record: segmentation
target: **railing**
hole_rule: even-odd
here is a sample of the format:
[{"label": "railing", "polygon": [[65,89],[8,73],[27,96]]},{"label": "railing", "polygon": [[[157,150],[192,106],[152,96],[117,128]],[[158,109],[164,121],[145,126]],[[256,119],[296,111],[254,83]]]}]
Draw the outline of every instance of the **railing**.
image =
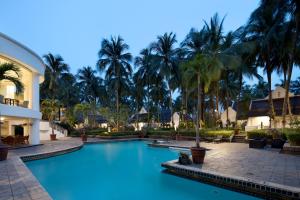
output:
[{"label": "railing", "polygon": [[28,108],[29,104],[29,101],[26,100],[21,103],[20,104],[20,100],[11,98],[2,98],[4,97],[0,95],[0,103],[3,104],[9,105],[12,106],[18,106],[26,108]]},{"label": "railing", "polygon": [[68,130],[55,123],[49,123],[50,127],[59,132],[60,132],[66,136],[68,135]]}]

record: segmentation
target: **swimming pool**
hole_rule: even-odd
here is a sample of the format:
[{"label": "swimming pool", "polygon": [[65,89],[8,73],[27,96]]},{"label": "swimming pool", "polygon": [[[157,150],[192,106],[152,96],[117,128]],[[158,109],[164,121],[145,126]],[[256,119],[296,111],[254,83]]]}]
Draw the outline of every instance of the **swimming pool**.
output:
[{"label": "swimming pool", "polygon": [[137,199],[150,200],[164,200],[168,199],[177,200],[222,200],[229,199],[250,200],[258,198],[220,188],[165,173],[162,172],[161,163],[178,157],[178,152],[169,149],[148,147],[146,142],[140,141],[132,141],[130,142],[121,142],[86,145],[80,150],[72,153],[46,159],[27,162],[25,163],[54,200],[101,200],[99,199],[108,200],[118,199],[131,200]]}]

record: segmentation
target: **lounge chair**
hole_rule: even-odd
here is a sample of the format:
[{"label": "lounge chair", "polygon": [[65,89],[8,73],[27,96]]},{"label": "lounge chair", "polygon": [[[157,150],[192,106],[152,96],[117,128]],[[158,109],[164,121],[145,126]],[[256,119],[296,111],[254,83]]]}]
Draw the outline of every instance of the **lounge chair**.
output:
[{"label": "lounge chair", "polygon": [[214,143],[218,143],[222,142],[223,138],[223,136],[221,135],[219,135],[214,139],[213,140]]}]

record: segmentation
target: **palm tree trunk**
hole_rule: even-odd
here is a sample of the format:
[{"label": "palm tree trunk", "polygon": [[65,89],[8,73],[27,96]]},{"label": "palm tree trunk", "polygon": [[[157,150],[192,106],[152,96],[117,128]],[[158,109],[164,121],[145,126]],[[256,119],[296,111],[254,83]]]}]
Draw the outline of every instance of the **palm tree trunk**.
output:
[{"label": "palm tree trunk", "polygon": [[235,125],[237,125],[238,115],[239,111],[239,107],[241,96],[242,86],[243,84],[242,79],[243,81],[243,76],[241,72],[239,79],[239,90],[238,95],[236,108],[236,112]]},{"label": "palm tree trunk", "polygon": [[205,94],[204,90],[205,92],[204,84],[200,82],[201,86],[201,118],[200,118],[205,125],[205,118],[204,114],[205,114],[204,110],[205,106],[204,107],[205,99]]},{"label": "palm tree trunk", "polygon": [[116,110],[117,114],[116,119],[117,127],[117,131],[119,131],[119,93],[117,89],[116,94]]},{"label": "palm tree trunk", "polygon": [[218,120],[220,118],[219,111],[219,86],[217,81],[216,85],[216,89],[215,87],[216,91],[216,104],[217,116]]},{"label": "palm tree trunk", "polygon": [[185,116],[185,124],[187,130],[188,128],[188,122],[187,118],[188,108],[188,90],[186,87],[185,92],[185,108],[186,112],[184,118]]},{"label": "palm tree trunk", "polygon": [[149,127],[150,119],[150,88],[149,81],[150,83],[149,78],[148,76],[147,81],[148,81],[147,84],[147,97],[148,95],[147,102],[148,107],[147,110],[147,127]]},{"label": "palm tree trunk", "polygon": [[[285,93],[283,105],[282,112],[282,123],[284,129],[286,125],[286,114],[289,102],[289,89],[290,81],[292,70],[292,66],[289,64],[288,63],[287,69],[287,73],[288,74],[284,73],[284,81],[285,79],[284,83]],[[286,77],[287,75],[287,79]]]},{"label": "palm tree trunk", "polygon": [[202,104],[201,99],[202,101],[201,96],[201,80],[200,73],[198,73],[197,78],[198,91],[197,106],[197,110],[198,110],[197,114],[196,129],[196,147],[200,147],[200,139],[199,132],[201,128],[201,124],[200,120],[201,116],[201,102]]},{"label": "palm tree trunk", "polygon": [[269,66],[267,66],[267,74],[268,84],[269,100],[269,128],[273,127],[272,126],[271,123],[275,116],[274,106],[273,104],[272,91],[272,87],[271,83],[272,85],[271,76],[271,71]]},{"label": "palm tree trunk", "polygon": [[170,94],[169,104],[171,115],[171,127],[173,127],[173,122],[174,124],[173,119],[173,114],[172,99],[172,91],[173,90],[169,89],[169,96]]},{"label": "palm tree trunk", "polygon": [[225,79],[226,89],[227,87],[226,92],[226,98],[225,102],[226,106],[226,127],[228,128],[230,126],[229,119],[229,109],[228,111],[229,107],[229,100],[228,85],[228,75],[229,77],[228,72],[228,70],[226,70],[226,77]]}]

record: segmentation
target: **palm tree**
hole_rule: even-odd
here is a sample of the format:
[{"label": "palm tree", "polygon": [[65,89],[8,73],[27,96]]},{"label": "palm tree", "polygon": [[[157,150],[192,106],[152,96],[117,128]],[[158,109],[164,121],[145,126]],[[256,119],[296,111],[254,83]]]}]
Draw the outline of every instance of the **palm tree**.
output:
[{"label": "palm tree", "polygon": [[[136,111],[135,113],[137,114],[136,121],[136,127],[138,127],[138,120],[139,122],[138,116],[139,108],[142,107],[143,103],[144,95],[145,94],[143,84],[143,79],[141,79],[138,73],[135,73],[133,77],[133,83],[130,90],[135,103]],[[148,117],[149,115],[149,108],[148,110]],[[149,122],[149,116],[148,118],[148,124]],[[148,108],[149,106],[149,101],[148,103]],[[149,99],[149,96],[148,97]]]},{"label": "palm tree", "polygon": [[[185,56],[185,60],[189,60],[194,59],[197,54],[199,54],[204,53],[206,45],[207,45],[208,37],[207,31],[205,27],[204,27],[200,30],[202,31],[195,30],[197,29],[192,28],[184,40],[181,44],[182,51],[184,52]],[[189,95],[188,86],[189,85],[188,81],[188,77],[184,77],[188,74],[183,71],[181,74],[182,85],[184,89],[182,89],[182,94],[186,94],[181,96],[185,97],[185,108],[187,111],[187,103],[188,105],[187,99]]]},{"label": "palm tree", "polygon": [[58,93],[58,98],[61,103],[67,108],[72,108],[75,104],[79,103],[80,99],[79,98],[80,94],[79,90],[80,91],[79,85],[77,83],[76,78],[73,74],[69,73],[64,73],[59,80],[59,85],[60,85],[64,86],[60,88],[60,93]]},{"label": "palm tree", "polygon": [[93,70],[89,65],[88,67],[84,67],[81,69],[79,69],[77,75],[78,85],[80,89],[81,97],[82,102],[86,102],[90,105],[92,109],[91,110],[93,118],[93,126],[95,125],[96,109],[98,103],[104,105],[102,99],[103,101],[104,96],[106,93],[105,87],[103,84],[103,80],[95,75],[97,70]]},{"label": "palm tree", "polygon": [[299,33],[300,21],[300,2],[296,0],[289,1],[285,0],[281,2],[283,3],[277,5],[278,12],[281,13],[288,19],[279,29],[280,38],[279,43],[280,48],[278,48],[280,57],[282,71],[284,72],[284,76],[285,84],[284,83],[285,90],[285,94],[284,101],[283,105],[282,118],[283,127],[285,127],[286,121],[286,117],[287,107],[289,112],[290,118],[292,114],[291,109],[289,98],[289,91],[291,83],[291,78],[294,64],[299,64],[299,45],[300,37]]},{"label": "palm tree", "polygon": [[117,119],[117,131],[119,128],[119,110],[121,94],[121,88],[124,87],[129,88],[129,79],[132,73],[132,69],[130,63],[132,60],[132,55],[128,51],[129,47],[120,36],[116,37],[113,37],[109,40],[104,38],[101,44],[101,48],[98,54],[99,58],[97,65],[101,71],[107,70],[106,71],[105,79],[110,86],[115,92],[116,107]]},{"label": "palm tree", "polygon": [[[224,49],[222,49],[222,45],[224,41],[223,30],[223,25],[225,18],[224,16],[220,21],[220,19],[217,13],[210,19],[209,23],[205,21],[205,27],[204,27],[207,37],[207,41],[205,45],[205,52],[209,58],[210,57],[216,59],[220,61],[220,55]],[[215,83],[212,83],[211,86],[216,88],[212,88],[213,91],[215,91],[216,100],[215,104],[216,104],[217,115],[218,119],[220,117],[219,100],[219,80],[216,80]],[[218,66],[222,67],[222,64]],[[222,70],[224,69],[220,69],[218,70]]]},{"label": "palm tree", "polygon": [[137,77],[143,86],[147,88],[146,90],[147,92],[147,105],[148,115],[147,120],[149,124],[150,121],[150,111],[149,113],[150,107],[150,85],[152,80],[151,80],[154,76],[155,73],[154,60],[155,59],[151,52],[151,49],[147,48],[142,50],[141,49],[140,56],[135,57],[135,66],[138,68],[136,74]]},{"label": "palm tree", "polygon": [[178,65],[176,64],[176,60],[177,50],[174,46],[177,41],[176,39],[176,35],[175,34],[171,32],[172,33],[166,33],[162,36],[158,36],[156,42],[152,44],[153,51],[155,52],[155,56],[157,60],[156,66],[157,66],[159,72],[164,78],[166,80],[167,86],[169,93],[169,107],[171,111],[171,126],[173,126],[172,105],[172,94],[173,90],[177,87],[173,84],[175,80],[178,84],[178,75],[179,77]]},{"label": "palm tree", "polygon": [[245,30],[247,40],[255,42],[257,47],[257,65],[262,66],[267,74],[269,94],[269,115],[270,121],[269,125],[271,128],[271,121],[275,118],[275,114],[273,102],[272,97],[272,81],[271,76],[277,64],[276,61],[278,55],[276,55],[276,49],[280,47],[276,46],[278,39],[278,33],[280,30],[280,25],[284,20],[285,16],[280,12],[278,12],[278,1],[262,0],[259,6],[251,15],[248,23]]},{"label": "palm tree", "polygon": [[45,61],[46,67],[45,75],[46,79],[45,83],[43,83],[44,87],[46,87],[47,90],[49,90],[48,94],[50,94],[49,98],[55,99],[57,96],[57,91],[59,91],[58,86],[59,80],[63,73],[67,73],[69,72],[69,68],[67,64],[65,63],[64,62],[63,58],[59,55],[54,56],[53,54],[49,53],[48,54],[43,56]]},{"label": "palm tree", "polygon": [[186,73],[187,76],[192,83],[197,83],[192,85],[197,88],[197,105],[196,126],[195,124],[196,132],[196,146],[200,148],[199,129],[201,129],[200,117],[202,116],[201,111],[202,113],[202,86],[206,91],[208,88],[212,81],[218,80],[221,74],[220,68],[223,68],[219,66],[223,64],[218,61],[218,60],[208,57],[204,54],[199,54],[195,56],[195,58],[187,62],[182,65],[184,73]]},{"label": "palm tree", "polygon": [[24,88],[23,84],[20,80],[20,76],[21,76],[19,67],[11,63],[3,63],[5,64],[0,64],[0,81],[5,80],[6,80],[13,83],[15,85],[16,89],[16,93],[18,94],[23,92]]}]

